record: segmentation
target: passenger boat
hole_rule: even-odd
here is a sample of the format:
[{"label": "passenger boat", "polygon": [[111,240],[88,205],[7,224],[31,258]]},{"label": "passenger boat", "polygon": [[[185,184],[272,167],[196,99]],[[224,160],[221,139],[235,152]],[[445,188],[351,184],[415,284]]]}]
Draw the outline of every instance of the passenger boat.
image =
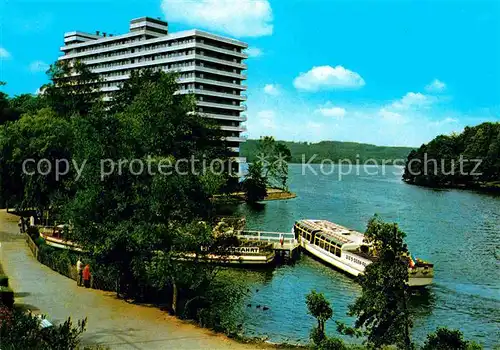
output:
[{"label": "passenger boat", "polygon": [[[353,276],[357,276],[363,273],[366,266],[375,261],[376,257],[372,252],[370,245],[364,241],[364,236],[362,233],[352,230],[331,222],[323,220],[302,220],[296,222],[293,229],[295,236],[301,247],[314,256],[331,265]],[[424,287],[431,284],[433,279],[433,264],[417,259],[415,261],[409,256],[409,278],[408,285],[411,287]]]}]

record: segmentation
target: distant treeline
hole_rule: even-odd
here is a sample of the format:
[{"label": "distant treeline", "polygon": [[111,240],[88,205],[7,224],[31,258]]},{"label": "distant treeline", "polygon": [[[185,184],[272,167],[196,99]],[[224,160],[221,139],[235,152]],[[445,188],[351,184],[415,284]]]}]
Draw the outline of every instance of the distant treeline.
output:
[{"label": "distant treeline", "polygon": [[[400,164],[403,165],[403,161],[413,149],[406,147],[399,147],[379,146],[367,144],[351,142],[329,141],[323,141],[318,143],[279,141],[287,146],[291,152],[291,163],[302,163],[304,158],[306,162],[315,163],[320,163],[326,159],[335,162],[342,160],[349,160],[355,164],[358,159],[361,164],[370,159],[376,160],[380,164],[384,161],[390,163],[395,160],[400,160]],[[241,153],[250,163],[254,162],[259,154],[258,147],[258,140],[249,140],[241,145]]]},{"label": "distant treeline", "polygon": [[495,189],[500,191],[500,123],[485,122],[477,126],[465,128],[462,134],[440,135],[427,144],[422,145],[419,149],[410,153],[407,161],[403,178],[406,182],[419,185],[435,187],[457,187]]}]

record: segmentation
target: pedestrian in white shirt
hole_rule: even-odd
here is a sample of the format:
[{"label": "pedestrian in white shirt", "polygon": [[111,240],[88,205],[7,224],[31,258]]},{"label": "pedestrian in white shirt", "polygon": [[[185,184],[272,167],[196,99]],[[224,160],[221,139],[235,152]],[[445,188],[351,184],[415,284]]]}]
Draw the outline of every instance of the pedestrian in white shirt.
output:
[{"label": "pedestrian in white shirt", "polygon": [[83,264],[80,257],[79,257],[76,265],[77,271],[77,285],[80,286],[82,285],[82,280],[83,268]]}]

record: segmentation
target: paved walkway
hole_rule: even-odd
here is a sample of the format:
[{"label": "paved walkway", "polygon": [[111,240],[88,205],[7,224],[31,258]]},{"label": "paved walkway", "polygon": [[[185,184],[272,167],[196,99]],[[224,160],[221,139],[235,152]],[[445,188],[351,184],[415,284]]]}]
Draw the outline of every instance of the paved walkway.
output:
[{"label": "paved walkway", "polygon": [[114,293],[110,293],[77,287],[75,282],[53,271],[35,260],[19,231],[17,224],[18,218],[0,210],[0,261],[9,279],[9,283],[16,293],[16,304],[20,304],[46,315],[51,322],[59,323],[71,316],[73,321],[87,317],[88,321],[87,329],[82,338],[84,343],[97,343],[118,349],[246,349],[265,348],[235,342],[209,331],[181,321],[155,308],[130,304],[116,298]]}]

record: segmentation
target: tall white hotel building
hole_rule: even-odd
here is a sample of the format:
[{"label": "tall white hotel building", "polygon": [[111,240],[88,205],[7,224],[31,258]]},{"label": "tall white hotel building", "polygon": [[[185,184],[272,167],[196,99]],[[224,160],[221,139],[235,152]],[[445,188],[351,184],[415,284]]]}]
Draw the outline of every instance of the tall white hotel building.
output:
[{"label": "tall white hotel building", "polygon": [[240,134],[247,130],[242,123],[246,121],[246,117],[243,113],[246,109],[244,92],[247,86],[241,84],[247,78],[242,72],[248,68],[242,61],[248,57],[243,51],[249,46],[244,42],[194,29],[175,33],[168,33],[168,22],[147,17],[130,20],[130,32],[120,35],[115,35],[97,32],[93,34],[76,31],[64,33],[64,46],[60,48],[63,53],[59,60],[82,61],[94,72],[99,74],[102,80],[101,90],[106,100],[112,98],[113,91],[118,90],[123,82],[128,79],[132,70],[147,68],[169,72],[174,71],[179,73],[179,94],[195,93],[197,111],[205,117],[214,119],[220,127],[231,150],[231,154],[237,162],[245,162],[244,158],[239,157],[239,146],[246,139]]}]

